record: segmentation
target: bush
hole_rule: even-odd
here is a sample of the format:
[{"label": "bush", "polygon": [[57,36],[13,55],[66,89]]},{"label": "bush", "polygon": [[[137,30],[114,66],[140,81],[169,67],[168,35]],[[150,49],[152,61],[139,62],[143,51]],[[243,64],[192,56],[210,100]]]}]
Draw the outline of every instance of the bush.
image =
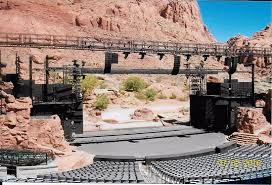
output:
[{"label": "bush", "polygon": [[146,88],[147,85],[144,80],[140,78],[135,76],[130,76],[132,77],[128,77],[123,83],[123,87],[125,91],[134,92],[139,92],[145,88]]},{"label": "bush", "polygon": [[139,91],[141,92],[136,92],[135,97],[140,100],[146,100],[146,97],[143,91]]},{"label": "bush", "polygon": [[190,86],[188,82],[184,83],[184,89],[185,91],[189,91],[190,90]]},{"label": "bush", "polygon": [[167,96],[166,96],[161,93],[158,95],[159,100],[160,99],[167,99]]},{"label": "bush", "polygon": [[175,94],[173,94],[168,98],[172,99],[176,99],[177,98]]},{"label": "bush", "polygon": [[85,79],[82,80],[81,83],[82,92],[84,97],[86,97],[95,87],[99,85],[99,81],[95,76],[89,75],[91,76],[86,76]]},{"label": "bush", "polygon": [[189,96],[185,95],[180,97],[177,99],[180,101],[188,101],[189,100]]},{"label": "bush", "polygon": [[144,93],[147,100],[152,101],[154,101],[157,94],[155,90],[153,89],[147,89]]},{"label": "bush", "polygon": [[106,95],[102,95],[102,96],[97,97],[96,101],[94,102],[93,107],[98,110],[103,110],[107,109],[109,102],[109,101]]}]

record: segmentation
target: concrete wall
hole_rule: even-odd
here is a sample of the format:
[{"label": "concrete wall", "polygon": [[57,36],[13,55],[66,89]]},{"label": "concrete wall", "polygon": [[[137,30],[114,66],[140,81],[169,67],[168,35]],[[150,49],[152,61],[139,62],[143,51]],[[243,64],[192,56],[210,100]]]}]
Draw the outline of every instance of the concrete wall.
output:
[{"label": "concrete wall", "polygon": [[16,167],[16,176],[17,178],[32,177],[36,177],[34,176],[44,174],[48,174],[52,173],[57,172],[57,166],[54,164],[49,164],[47,165],[30,166],[20,166]]}]

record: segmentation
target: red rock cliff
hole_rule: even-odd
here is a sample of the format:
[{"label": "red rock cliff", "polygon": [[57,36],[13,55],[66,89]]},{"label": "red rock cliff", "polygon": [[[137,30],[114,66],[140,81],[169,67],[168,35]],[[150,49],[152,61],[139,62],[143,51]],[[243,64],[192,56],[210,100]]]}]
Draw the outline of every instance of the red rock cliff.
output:
[{"label": "red rock cliff", "polygon": [[[271,24],[267,26],[262,30],[253,34],[254,35],[250,38],[240,35],[237,36],[232,38],[228,41],[228,44],[233,47],[239,46],[237,47],[245,47],[243,48],[250,47],[264,47],[271,48],[272,46],[272,24]],[[255,63],[257,67],[265,68],[269,68],[269,65],[272,63],[271,58],[251,57],[247,57],[243,58],[243,60],[244,63],[251,63],[251,62]]]},{"label": "red rock cliff", "polygon": [[210,34],[202,21],[196,0],[104,0],[58,0],[54,1],[48,0],[30,0],[26,1],[16,0],[9,0],[7,5],[5,1],[0,2],[0,15],[1,17],[0,24],[5,26],[0,26],[0,32],[17,32],[72,35],[85,35],[96,37],[136,38],[139,39],[172,41],[213,42],[214,38]]}]

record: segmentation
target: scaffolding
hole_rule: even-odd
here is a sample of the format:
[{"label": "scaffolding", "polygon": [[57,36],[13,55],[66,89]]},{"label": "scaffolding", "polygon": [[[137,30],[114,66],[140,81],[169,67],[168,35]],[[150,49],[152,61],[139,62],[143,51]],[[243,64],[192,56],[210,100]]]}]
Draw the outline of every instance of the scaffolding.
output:
[{"label": "scaffolding", "polygon": [[267,59],[272,57],[272,48],[248,47],[231,47],[227,44],[217,43],[206,44],[194,43],[180,43],[168,42],[146,41],[137,40],[117,39],[96,38],[96,39],[89,37],[81,37],[58,35],[30,34],[16,33],[0,33],[0,47],[17,47],[38,48],[61,49],[84,50],[99,51],[122,52],[127,56],[131,53],[140,53],[143,57],[148,53],[154,54],[158,54],[162,58],[164,54],[181,55],[192,55],[213,56],[219,58],[223,56],[254,56],[263,57]]}]

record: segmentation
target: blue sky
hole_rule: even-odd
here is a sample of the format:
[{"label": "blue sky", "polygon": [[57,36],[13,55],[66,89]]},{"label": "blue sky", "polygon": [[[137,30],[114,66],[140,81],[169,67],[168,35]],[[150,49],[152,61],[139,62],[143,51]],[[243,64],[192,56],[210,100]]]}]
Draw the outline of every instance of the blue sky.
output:
[{"label": "blue sky", "polygon": [[272,22],[272,2],[265,1],[261,2],[255,2],[245,1],[237,2],[239,1],[203,0],[198,0],[199,5],[204,23],[208,28],[209,30],[219,42],[223,42],[228,40],[229,38],[239,34],[245,35],[250,37],[253,33],[262,29],[267,25]]}]

